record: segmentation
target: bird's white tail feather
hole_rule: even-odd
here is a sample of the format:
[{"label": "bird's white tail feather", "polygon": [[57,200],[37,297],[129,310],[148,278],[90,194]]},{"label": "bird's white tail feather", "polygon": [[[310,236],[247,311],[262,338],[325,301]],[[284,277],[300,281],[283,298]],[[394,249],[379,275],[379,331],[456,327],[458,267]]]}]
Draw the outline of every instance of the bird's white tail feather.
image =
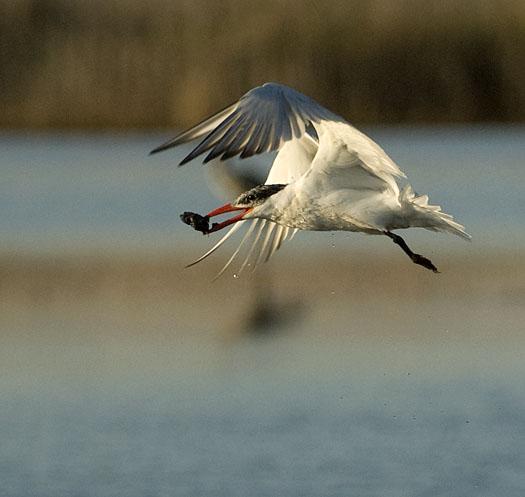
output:
[{"label": "bird's white tail feather", "polygon": [[468,240],[472,238],[465,230],[464,226],[454,220],[452,216],[441,211],[441,207],[434,205],[428,205],[428,195],[417,195],[413,190],[411,186],[407,185],[401,192],[399,197],[402,207],[407,210],[407,217],[410,221],[410,227],[421,227],[433,231],[440,231],[449,232]]}]

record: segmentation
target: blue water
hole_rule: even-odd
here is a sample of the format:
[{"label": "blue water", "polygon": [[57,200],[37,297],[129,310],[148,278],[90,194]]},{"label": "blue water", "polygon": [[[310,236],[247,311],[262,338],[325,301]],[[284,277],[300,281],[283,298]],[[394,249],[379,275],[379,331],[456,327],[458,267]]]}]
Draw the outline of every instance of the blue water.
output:
[{"label": "blue water", "polygon": [[[449,296],[447,281],[460,281],[447,272],[434,281],[425,273],[413,273],[414,289],[401,286],[394,297],[371,291],[354,301],[334,286],[330,296],[306,292],[304,315],[286,329],[265,338],[225,338],[217,304],[199,300],[198,284],[187,295],[177,294],[179,286],[156,288],[154,280],[141,287],[134,275],[98,276],[101,294],[80,282],[58,290],[39,282],[19,281],[13,290],[0,283],[3,297],[16,294],[0,311],[0,496],[19,497],[147,497],[152,496],[201,497],[348,497],[520,497],[525,495],[525,370],[523,363],[523,284],[507,270],[491,280],[480,267],[487,289],[471,276]],[[208,190],[206,175],[200,164],[176,169],[177,154],[146,155],[168,135],[5,135],[1,136],[0,195],[2,250],[37,253],[176,250],[209,246],[210,242],[180,223],[177,215],[184,210],[206,211],[219,202]],[[415,189],[454,214],[475,237],[472,244],[431,233],[410,233],[411,240],[477,255],[510,248],[519,252],[524,245],[525,128],[374,129],[369,130],[407,174]],[[350,250],[366,247],[380,252],[378,238],[340,234],[336,244]],[[288,246],[325,248],[335,242],[330,235],[303,234]],[[244,289],[233,278],[220,288],[232,290],[223,300],[235,310]],[[345,281],[346,285],[361,284],[366,276],[360,273],[356,281]],[[201,287],[213,294],[215,288],[208,282]],[[183,273],[188,283],[197,273]],[[49,299],[38,297],[50,290]]]},{"label": "blue water", "polygon": [[[148,157],[148,152],[168,134],[132,135],[1,135],[0,183],[0,226],[4,247],[34,251],[79,248],[156,248],[171,249],[179,243],[195,241],[195,235],[179,222],[178,216],[183,210],[205,211],[217,205],[217,199],[209,192],[205,166],[196,163],[179,169],[176,164],[186,149]],[[525,239],[522,217],[525,207],[522,191],[525,184],[525,127],[458,128],[383,128],[367,130],[400,165],[417,192],[429,194],[431,201],[439,204],[463,223],[479,242],[488,247],[499,248],[523,243]],[[267,159],[263,158],[247,163],[264,170]],[[315,244],[316,234],[307,234],[299,238]]]},{"label": "blue water", "polygon": [[50,385],[29,397],[17,394],[4,395],[0,416],[0,493],[13,497],[38,496],[125,496],[134,497],[175,495],[192,497],[219,496],[346,496],[351,495],[392,497],[417,496],[478,497],[500,495],[519,497],[525,493],[525,399],[520,385],[465,378],[444,381],[419,377],[418,371],[351,376],[342,371],[309,382],[258,371],[257,378],[249,367],[188,384],[176,374],[170,378],[170,387],[152,382],[148,389],[124,387],[117,381],[107,379],[97,385],[84,385],[86,391],[54,391]]}]

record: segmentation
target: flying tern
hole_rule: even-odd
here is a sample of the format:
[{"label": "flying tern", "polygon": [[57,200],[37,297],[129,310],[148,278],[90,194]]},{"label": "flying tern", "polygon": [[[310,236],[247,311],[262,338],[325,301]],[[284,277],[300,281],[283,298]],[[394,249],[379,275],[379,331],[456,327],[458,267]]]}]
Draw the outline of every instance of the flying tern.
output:
[{"label": "flying tern", "polygon": [[[152,154],[198,139],[199,143],[179,164],[185,164],[205,153],[204,163],[216,159],[225,160],[237,156],[243,158],[278,150],[265,183],[250,189],[228,203],[202,216],[188,211],[182,215],[183,221],[206,234],[234,225],[209,251],[188,266],[198,263],[213,253],[245,223],[250,225],[240,244],[223,268],[220,274],[232,263],[249,237],[254,236],[239,272],[249,265],[268,260],[288,237],[292,237],[299,230],[360,232],[390,237],[415,263],[437,273],[437,269],[429,259],[413,252],[395,230],[416,227],[455,234],[465,239],[471,239],[462,226],[439,207],[428,203],[428,195],[417,195],[409,184],[400,189],[397,180],[406,176],[380,146],[341,117],[294,89],[277,83],[266,83],[249,91],[236,102],[153,150]],[[237,213],[233,217],[209,226],[210,218],[232,212]]]}]

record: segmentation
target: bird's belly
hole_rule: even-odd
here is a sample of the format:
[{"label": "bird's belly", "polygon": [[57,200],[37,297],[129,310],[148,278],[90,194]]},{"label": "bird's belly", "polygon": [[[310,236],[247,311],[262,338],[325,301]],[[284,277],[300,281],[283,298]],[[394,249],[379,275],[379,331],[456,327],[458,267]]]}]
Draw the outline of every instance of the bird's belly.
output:
[{"label": "bird's belly", "polygon": [[327,195],[315,198],[311,197],[307,199],[297,197],[288,205],[289,209],[285,208],[280,211],[281,220],[276,221],[287,226],[304,230],[327,231],[335,231],[340,230],[362,232],[373,234],[381,233],[390,228],[392,221],[399,209],[399,203],[396,196],[388,190],[375,192],[363,189],[346,189],[334,191]]},{"label": "bird's belly", "polygon": [[303,230],[320,231],[341,231],[368,232],[370,233],[379,231],[376,227],[357,217],[347,210],[342,211],[338,209],[330,208],[326,208],[315,203],[311,203],[310,205],[302,206],[289,211],[284,211],[274,221],[282,225]]}]

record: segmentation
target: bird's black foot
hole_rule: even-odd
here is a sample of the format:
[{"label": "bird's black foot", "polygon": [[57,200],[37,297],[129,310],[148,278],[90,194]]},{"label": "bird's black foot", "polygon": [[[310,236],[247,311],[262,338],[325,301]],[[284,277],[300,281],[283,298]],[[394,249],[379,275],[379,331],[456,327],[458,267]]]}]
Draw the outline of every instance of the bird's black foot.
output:
[{"label": "bird's black foot", "polygon": [[413,262],[426,268],[433,271],[435,273],[439,273],[438,269],[435,266],[430,260],[426,258],[419,254],[413,253],[410,257]]},{"label": "bird's black foot", "polygon": [[182,221],[186,224],[190,225],[192,227],[196,230],[202,232],[203,234],[207,234],[210,232],[209,221],[209,217],[200,215],[196,213],[190,212],[184,212],[180,217]]}]

